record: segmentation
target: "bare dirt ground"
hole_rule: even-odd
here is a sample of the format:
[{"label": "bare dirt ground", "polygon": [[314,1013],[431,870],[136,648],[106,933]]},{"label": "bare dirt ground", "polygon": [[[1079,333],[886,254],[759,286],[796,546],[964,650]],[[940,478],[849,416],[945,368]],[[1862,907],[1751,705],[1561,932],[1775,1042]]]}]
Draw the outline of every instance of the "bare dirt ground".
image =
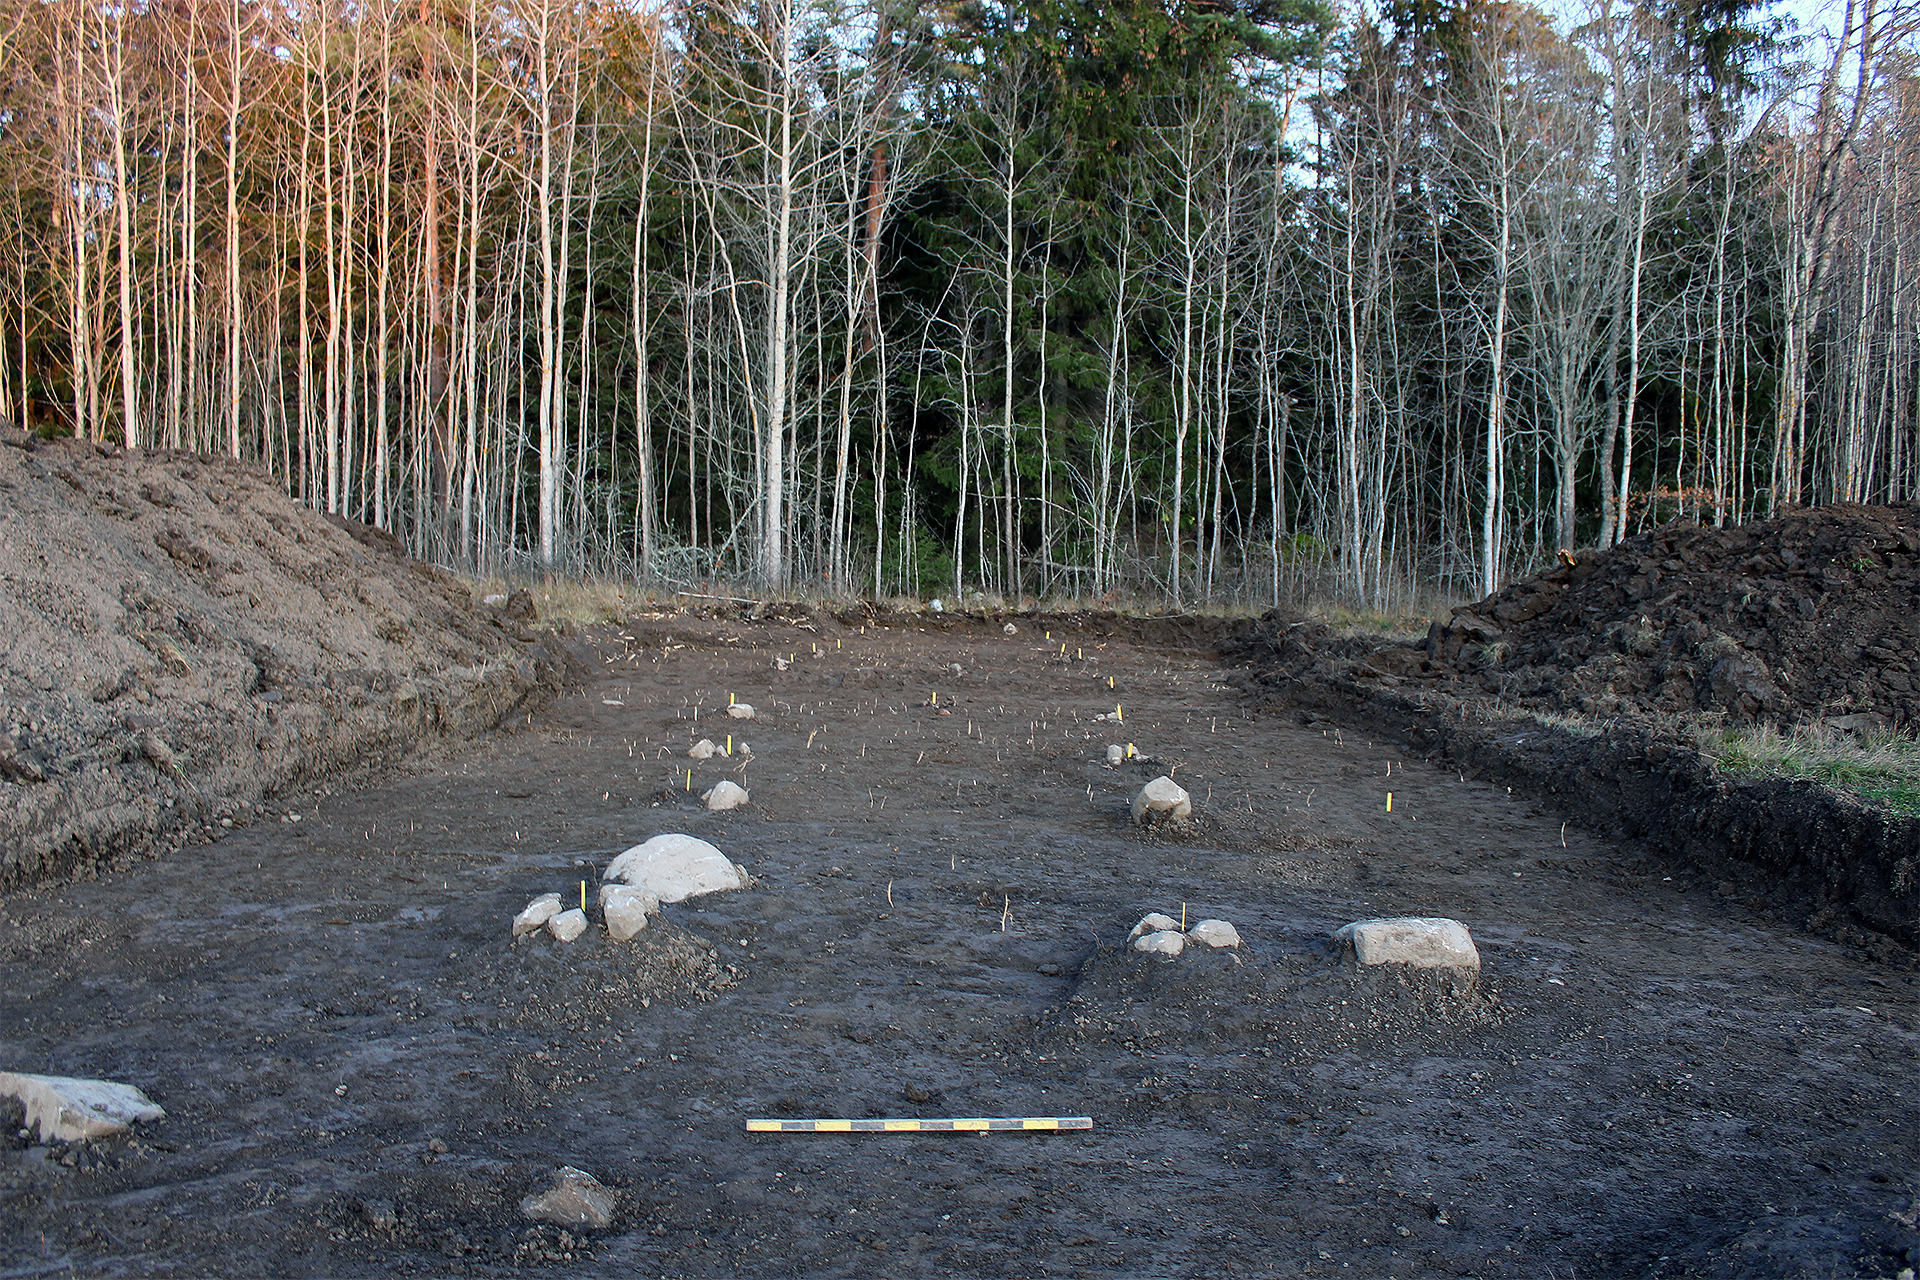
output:
[{"label": "bare dirt ground", "polygon": [[[1310,714],[1278,713],[1252,671],[1223,665],[1202,625],[1076,617],[968,620],[775,613],[653,617],[589,634],[592,674],[545,710],[371,783],[286,797],[257,822],[170,858],[0,898],[5,1066],[138,1083],[170,1113],[131,1139],[56,1150],[15,1144],[0,1169],[0,1274],[501,1274],[542,1270],[659,1276],[1080,1275],[1891,1276],[1919,1259],[1914,974],[1804,929],[1768,898],[1723,895],[1685,864],[1594,836],[1540,799]],[[751,888],[674,907],[636,943],[508,941],[508,919],[537,892],[577,893],[622,848],[669,829],[710,838],[756,877]],[[1324,942],[1346,920],[1405,912],[1467,921],[1486,962],[1475,992],[1343,970]],[[1054,1134],[748,1135],[746,1116],[1091,1115],[1092,1131]],[[565,1163],[620,1190],[619,1220],[600,1233],[528,1225],[515,1207]],[[1245,952],[1158,959],[1123,950],[1134,920],[1181,906],[1237,925]],[[1170,769],[1198,805],[1189,831],[1136,832],[1125,810],[1140,783]],[[708,815],[688,794],[730,776],[752,789],[751,808]],[[753,759],[689,763],[688,744],[732,732]],[[1104,745],[1129,740],[1146,758],[1109,770]],[[761,710],[750,723],[723,716],[731,694]]]},{"label": "bare dirt ground", "polygon": [[[1807,784],[1732,784],[1667,728],[1678,712],[1792,724],[1810,715],[1909,725],[1918,538],[1911,508],[1809,513],[1743,531],[1664,530],[1467,608],[1416,646],[1361,644],[1298,617],[1239,624],[1081,615],[992,618],[765,609],[645,615],[585,634],[530,627],[525,600],[495,607],[366,530],[328,522],[227,463],[0,438],[0,1069],[115,1079],[143,1087],[169,1114],[124,1139],[41,1147],[0,1123],[0,1276],[612,1273],[651,1276],[1896,1276],[1920,1260],[1915,1054],[1916,824]],[[708,837],[754,874],[750,888],[670,908],[637,942],[508,940],[509,918],[536,893],[578,894],[621,849],[666,830]],[[1326,935],[1350,919],[1400,913],[1459,917],[1485,959],[1477,988],[1343,968]],[[1092,1130],[1051,1134],[749,1135],[745,1118],[1061,1115],[1090,1115]],[[604,1231],[529,1224],[517,1206],[570,1163],[619,1191],[618,1218]],[[1245,949],[1164,960],[1124,949],[1143,913],[1230,919]],[[1198,814],[1186,829],[1135,830],[1127,801],[1162,771],[1191,790]],[[710,815],[694,797],[725,776],[751,788],[750,808]],[[731,733],[754,754],[694,764],[687,745]],[[1583,733],[1525,718],[1529,709],[1605,717]],[[1103,748],[1131,741],[1142,758],[1109,769]]]}]

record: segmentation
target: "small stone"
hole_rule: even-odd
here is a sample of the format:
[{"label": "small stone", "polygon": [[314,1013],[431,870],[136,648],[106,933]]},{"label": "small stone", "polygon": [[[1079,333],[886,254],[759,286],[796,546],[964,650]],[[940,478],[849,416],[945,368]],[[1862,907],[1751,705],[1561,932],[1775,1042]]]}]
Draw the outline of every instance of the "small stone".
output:
[{"label": "small stone", "polygon": [[687,753],[688,758],[696,760],[708,760],[721,750],[716,744],[709,739],[703,738],[694,744]]},{"label": "small stone", "polygon": [[1136,796],[1131,807],[1131,816],[1134,823],[1145,824],[1190,816],[1192,808],[1189,794],[1169,777],[1162,775],[1147,783]]},{"label": "small stone", "polygon": [[704,894],[743,888],[749,882],[746,873],[712,844],[686,834],[670,833],[658,835],[621,853],[608,867],[602,878],[644,888],[663,903],[673,903]]},{"label": "small stone", "polygon": [[432,1153],[438,1155],[448,1154],[450,1150],[449,1144],[443,1139],[436,1137],[429,1140],[427,1149]]},{"label": "small stone", "polygon": [[375,1231],[388,1232],[396,1230],[398,1225],[397,1215],[390,1201],[375,1199],[364,1199],[359,1202],[358,1208],[368,1227]]},{"label": "small stone", "polygon": [[554,915],[546,921],[546,929],[558,941],[570,943],[580,937],[589,925],[585,912],[576,907]]},{"label": "small stone", "polygon": [[1465,970],[1478,973],[1480,958],[1467,928],[1460,921],[1444,918],[1402,918],[1370,919],[1347,924],[1332,935],[1333,944],[1344,953],[1351,953],[1359,965],[1404,964],[1418,968]]},{"label": "small stone", "polygon": [[938,614],[944,612],[944,605],[942,599],[938,598],[933,598],[929,603],[929,610],[934,613]]},{"label": "small stone", "polygon": [[1180,925],[1170,917],[1157,912],[1147,914],[1132,929],[1128,936],[1129,943],[1147,933],[1170,930],[1179,931]]},{"label": "small stone", "polygon": [[733,753],[743,759],[750,759],[752,756],[752,750],[745,741],[735,742]]},{"label": "small stone", "polygon": [[603,1229],[612,1225],[617,1194],[587,1173],[571,1166],[563,1166],[557,1172],[552,1188],[545,1192],[527,1196],[520,1204],[520,1212],[528,1218],[570,1227],[575,1226]]},{"label": "small stone", "polygon": [[160,770],[164,771],[173,770],[176,766],[176,758],[174,752],[164,741],[151,731],[146,731],[140,736],[139,745],[142,756]]},{"label": "small stone", "polygon": [[730,810],[749,803],[751,793],[730,780],[723,780],[703,794],[702,798],[709,811],[719,811]]},{"label": "small stone", "polygon": [[1184,949],[1187,937],[1176,928],[1148,933],[1134,939],[1132,945],[1135,951],[1152,954],[1163,954],[1173,958],[1179,956]]},{"label": "small stone", "polygon": [[1123,747],[1117,744],[1111,744],[1106,747],[1105,755],[1107,764],[1111,767],[1117,766],[1124,761],[1125,755]]},{"label": "small stone", "polygon": [[659,899],[642,888],[623,884],[606,884],[600,890],[599,903],[610,937],[617,942],[629,941],[646,928],[650,918],[659,908]]},{"label": "small stone", "polygon": [[166,1113],[140,1090],[131,1085],[101,1080],[0,1072],[0,1097],[16,1098],[24,1108],[24,1128],[38,1131],[41,1143],[80,1141],[120,1134],[137,1122],[164,1118]]},{"label": "small stone", "polygon": [[515,938],[538,930],[562,910],[560,895],[556,893],[548,893],[535,898],[513,919],[512,932]]},{"label": "small stone", "polygon": [[508,598],[506,594],[502,593],[487,594],[483,598],[483,603],[488,606],[493,607],[499,607],[505,605]]},{"label": "small stone", "polygon": [[1191,941],[1219,949],[1240,947],[1242,940],[1233,925],[1223,920],[1207,919],[1196,923],[1186,934]]},{"label": "small stone", "polygon": [[727,713],[730,718],[748,720],[754,719],[756,714],[753,706],[745,703],[736,703],[727,707]]},{"label": "small stone", "polygon": [[1003,625],[1003,633],[1008,636],[1012,636],[1016,635],[1018,629],[1015,624],[1008,622]]}]

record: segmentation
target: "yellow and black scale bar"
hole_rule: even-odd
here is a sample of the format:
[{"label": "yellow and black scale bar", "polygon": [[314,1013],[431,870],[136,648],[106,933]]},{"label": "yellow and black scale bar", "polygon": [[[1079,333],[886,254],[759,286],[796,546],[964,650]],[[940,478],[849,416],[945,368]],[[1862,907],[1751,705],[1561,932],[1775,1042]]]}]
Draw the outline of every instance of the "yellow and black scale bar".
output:
[{"label": "yellow and black scale bar", "polygon": [[796,1132],[819,1133],[870,1132],[930,1132],[1047,1131],[1092,1129],[1092,1118],[1084,1116],[1060,1117],[998,1117],[917,1119],[909,1118],[846,1119],[842,1118],[797,1119],[749,1118],[744,1122],[748,1132]]}]

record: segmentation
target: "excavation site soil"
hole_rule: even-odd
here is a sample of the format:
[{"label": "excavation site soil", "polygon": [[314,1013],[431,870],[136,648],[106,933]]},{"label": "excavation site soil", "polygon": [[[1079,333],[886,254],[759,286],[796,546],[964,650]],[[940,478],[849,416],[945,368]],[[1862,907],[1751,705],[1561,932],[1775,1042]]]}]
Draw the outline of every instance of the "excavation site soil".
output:
[{"label": "excavation site soil", "polygon": [[[1834,907],[1808,927],[1818,889],[1751,863],[1706,866],[1581,794],[1397,720],[1378,684],[1447,685],[1444,634],[1386,665],[1330,641],[1303,657],[1298,626],[1067,614],[986,616],[720,604],[552,636],[517,622],[500,633],[565,673],[477,739],[431,739],[385,770],[307,777],[244,805],[210,805],[177,845],[79,856],[0,897],[0,1069],[126,1081],[167,1111],[124,1137],[51,1147],[22,1134],[0,1156],[0,1275],[613,1274],[643,1276],[1894,1276],[1920,1260],[1915,980],[1905,940]],[[708,839],[752,875],[748,887],[673,904],[632,941],[509,934],[514,913],[547,891],[576,906],[621,850],[667,831]],[[1328,944],[1345,922],[1395,915],[1451,917],[1469,926],[1483,961],[1476,983],[1416,970],[1357,968]],[[1054,1132],[748,1133],[748,1118],[1077,1117],[1092,1128]],[[520,1207],[567,1165],[616,1193],[611,1226],[530,1222]],[[1230,921],[1243,945],[1164,956],[1130,950],[1127,935],[1147,912]],[[1159,774],[1191,794],[1190,820],[1140,828],[1128,804]],[[722,779],[749,789],[748,806],[709,813],[699,796]],[[11,788],[32,789],[28,747],[41,719],[17,727]],[[1525,721],[1489,721],[1487,742],[1532,734]],[[156,768],[135,741],[112,768]]]}]

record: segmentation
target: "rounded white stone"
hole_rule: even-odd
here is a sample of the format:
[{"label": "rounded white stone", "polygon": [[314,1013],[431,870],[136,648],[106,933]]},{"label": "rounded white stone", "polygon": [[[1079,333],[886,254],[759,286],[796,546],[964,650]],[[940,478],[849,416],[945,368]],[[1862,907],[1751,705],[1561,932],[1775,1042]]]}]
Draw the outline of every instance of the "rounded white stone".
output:
[{"label": "rounded white stone", "polygon": [[601,887],[599,903],[609,934],[614,941],[623,942],[629,940],[646,928],[650,916],[658,910],[660,903],[654,895],[641,888],[623,884],[608,884]]},{"label": "rounded white stone", "polygon": [[714,756],[720,749],[709,739],[703,738],[694,744],[687,752],[687,757],[696,760],[706,760]]},{"label": "rounded white stone", "polygon": [[535,898],[513,919],[512,932],[516,938],[539,929],[562,910],[559,893],[548,893]]},{"label": "rounded white stone", "polygon": [[615,880],[646,889],[662,903],[672,903],[703,894],[743,888],[748,882],[747,874],[710,843],[683,833],[665,833],[627,850],[611,861],[602,879]]},{"label": "rounded white stone", "polygon": [[1132,944],[1134,950],[1145,953],[1166,955],[1172,957],[1180,955],[1184,949],[1187,939],[1177,928],[1144,934],[1135,939]]},{"label": "rounded white stone", "polygon": [[736,703],[727,707],[727,714],[733,719],[754,719],[756,714],[753,706],[745,703]]},{"label": "rounded white stone", "polygon": [[576,907],[559,913],[546,921],[546,929],[556,939],[563,942],[573,942],[588,928],[588,920],[585,912]]},{"label": "rounded white stone", "polygon": [[1187,936],[1191,941],[1215,948],[1234,948],[1240,946],[1242,940],[1233,925],[1224,920],[1209,919],[1200,921],[1187,931]]},{"label": "rounded white stone", "polygon": [[1128,937],[1130,942],[1145,934],[1163,931],[1179,931],[1180,925],[1169,916],[1157,912],[1147,914],[1134,926]]},{"label": "rounded white stone", "polygon": [[1116,744],[1111,744],[1106,747],[1106,761],[1109,766],[1116,766],[1123,762],[1125,757],[1123,748]]},{"label": "rounded white stone", "polygon": [[1182,818],[1190,815],[1192,810],[1189,794],[1169,777],[1162,775],[1147,783],[1136,796],[1131,807],[1132,820],[1137,824],[1147,822],[1155,818]]},{"label": "rounded white stone", "polygon": [[707,808],[711,811],[730,810],[749,803],[751,793],[730,780],[723,780],[703,794],[702,798]]}]

